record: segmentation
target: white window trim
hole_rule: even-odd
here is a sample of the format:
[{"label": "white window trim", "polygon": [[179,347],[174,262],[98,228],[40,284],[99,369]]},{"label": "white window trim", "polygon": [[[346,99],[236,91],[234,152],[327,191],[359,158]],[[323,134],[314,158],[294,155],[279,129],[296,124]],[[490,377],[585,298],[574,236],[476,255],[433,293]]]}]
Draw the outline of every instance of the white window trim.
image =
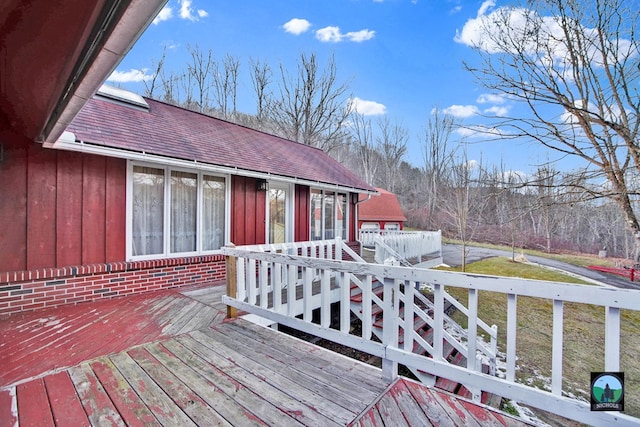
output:
[{"label": "white window trim", "polygon": [[[337,196],[341,195],[345,196],[346,206],[343,221],[345,229],[346,239],[344,240],[348,240],[350,228],[350,201],[351,193],[333,190],[327,190],[315,187],[310,188],[309,196],[311,199],[313,190],[319,191],[322,198],[321,209],[321,217],[320,222],[322,235],[323,237],[326,231],[324,227],[325,222],[324,199],[327,193],[333,193],[334,197],[334,230],[336,229],[338,221],[338,205],[339,205]],[[312,240],[311,231],[311,224],[309,224],[309,234],[308,239]],[[306,220],[311,221],[311,212]],[[309,209],[313,209],[311,205]]]},{"label": "white window trim", "polygon": [[[203,175],[224,178],[225,182],[225,209],[224,242],[228,242],[230,234],[231,212],[230,200],[231,196],[231,180],[229,175],[202,170],[166,165],[155,163],[128,160],[127,164],[126,191],[126,228],[125,232],[126,256],[126,261],[135,261],[183,257],[187,256],[215,254],[221,250],[201,250],[202,240],[201,236],[203,216],[201,212],[202,208]],[[164,206],[163,253],[159,254],[136,256],[132,256],[133,236],[132,238],[133,218],[133,170],[134,166],[150,167],[163,170],[165,179],[164,192],[165,201]],[[175,253],[170,253],[170,231],[171,187],[170,183],[171,171],[177,171],[195,174],[198,180],[197,193],[197,208],[196,237],[197,247],[196,251]]]}]

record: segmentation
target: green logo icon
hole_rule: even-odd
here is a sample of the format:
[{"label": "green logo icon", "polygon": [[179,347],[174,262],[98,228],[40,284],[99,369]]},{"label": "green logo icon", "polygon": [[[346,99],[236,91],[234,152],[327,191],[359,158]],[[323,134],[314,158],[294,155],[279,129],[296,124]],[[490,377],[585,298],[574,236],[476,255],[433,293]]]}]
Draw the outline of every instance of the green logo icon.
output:
[{"label": "green logo icon", "polygon": [[618,372],[604,372],[602,373],[591,373],[591,411],[624,411],[624,373]]}]

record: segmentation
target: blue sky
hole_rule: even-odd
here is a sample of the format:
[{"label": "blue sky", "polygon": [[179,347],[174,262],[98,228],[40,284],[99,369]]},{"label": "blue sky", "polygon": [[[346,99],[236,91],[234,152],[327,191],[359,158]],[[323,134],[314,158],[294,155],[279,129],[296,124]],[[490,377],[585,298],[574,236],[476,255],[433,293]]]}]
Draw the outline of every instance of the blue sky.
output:
[{"label": "blue sky", "polygon": [[[489,13],[499,6],[492,1],[432,0],[245,0],[239,1],[171,0],[110,77],[110,82],[140,93],[144,92],[144,84],[139,80],[150,76],[153,66],[167,47],[165,69],[184,69],[189,59],[186,45],[197,46],[205,51],[211,49],[218,60],[229,54],[240,58],[239,110],[248,113],[255,112],[255,100],[249,75],[249,59],[267,61],[276,72],[279,64],[294,72],[301,52],[316,53],[321,61],[333,54],[341,80],[348,83],[353,97],[359,100],[359,110],[373,120],[382,115],[400,123],[409,130],[408,153],[405,160],[416,166],[422,166],[422,142],[427,120],[434,107],[449,112],[465,123],[472,123],[480,112],[490,114],[515,107],[503,98],[490,96],[474,80],[473,76],[463,69],[462,60],[475,61],[476,55],[468,45],[475,39],[474,24],[479,16]],[[452,142],[465,140],[468,144],[468,158],[496,165],[503,161],[509,169],[531,173],[536,165],[548,159],[538,147],[516,142],[474,142],[473,136],[461,133],[454,134]]]}]

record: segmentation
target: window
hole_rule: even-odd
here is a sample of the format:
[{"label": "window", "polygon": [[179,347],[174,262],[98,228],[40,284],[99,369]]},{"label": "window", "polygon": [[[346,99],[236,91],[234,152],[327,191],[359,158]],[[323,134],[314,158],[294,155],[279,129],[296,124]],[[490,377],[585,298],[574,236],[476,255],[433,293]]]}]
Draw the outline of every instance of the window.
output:
[{"label": "window", "polygon": [[290,186],[285,184],[270,183],[267,195],[267,242],[271,244],[276,243],[283,243],[292,241],[292,233],[290,217],[291,217],[291,199],[290,195],[291,191]]},{"label": "window", "polygon": [[347,207],[347,195],[343,193],[338,193],[313,189],[311,190],[310,213],[310,240],[316,240],[333,239],[338,236],[345,240],[347,237],[348,222]]},{"label": "window", "polygon": [[129,215],[128,250],[131,257],[152,258],[177,254],[189,254],[213,251],[221,248],[225,241],[227,209],[227,187],[225,178],[200,172],[177,170],[165,167],[157,167],[133,164],[130,170],[129,202],[130,206]]}]

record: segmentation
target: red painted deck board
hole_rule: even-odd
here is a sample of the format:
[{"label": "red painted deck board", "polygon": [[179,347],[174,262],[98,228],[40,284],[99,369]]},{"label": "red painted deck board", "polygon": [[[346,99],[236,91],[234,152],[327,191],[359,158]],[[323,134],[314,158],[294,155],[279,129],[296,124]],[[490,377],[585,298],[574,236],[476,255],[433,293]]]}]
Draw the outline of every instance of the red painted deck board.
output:
[{"label": "red painted deck board", "polygon": [[25,426],[40,426],[38,427],[54,426],[54,423],[43,379],[37,379],[20,385],[16,387],[18,414],[19,412],[20,425]]},{"label": "red painted deck board", "polygon": [[89,426],[89,421],[84,411],[74,386],[67,372],[61,372],[48,376],[44,378],[46,389],[54,420],[56,426],[67,426],[74,427]]},{"label": "red painted deck board", "polygon": [[15,398],[15,389],[7,389],[5,390],[0,390],[0,427],[13,427],[18,425],[17,408],[17,402]]},{"label": "red painted deck board", "polygon": [[10,317],[0,321],[0,364],[3,368],[0,372],[0,387],[53,370],[71,366],[101,355],[123,351],[130,347],[166,337],[163,330],[172,320],[175,307],[193,303],[191,299],[171,290],[147,294],[43,310]]}]

